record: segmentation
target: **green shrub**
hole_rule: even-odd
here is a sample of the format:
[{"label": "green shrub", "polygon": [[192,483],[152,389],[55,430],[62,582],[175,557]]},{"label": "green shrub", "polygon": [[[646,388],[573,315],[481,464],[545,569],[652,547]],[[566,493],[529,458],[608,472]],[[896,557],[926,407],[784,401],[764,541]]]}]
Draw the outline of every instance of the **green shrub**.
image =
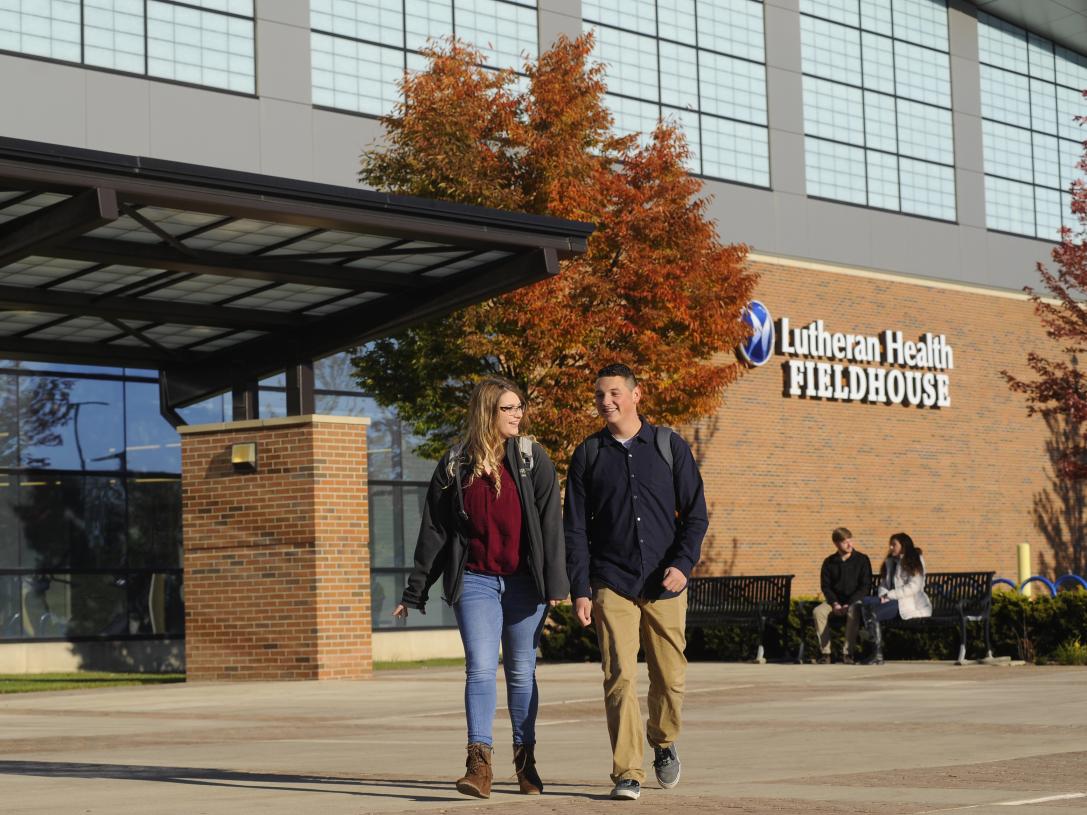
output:
[{"label": "green shrub", "polygon": [[[1062,591],[1057,597],[1025,598],[1014,592],[999,591],[994,594],[991,618],[991,639],[994,656],[1004,656],[1038,663],[1087,664],[1087,590]],[[540,643],[544,659],[574,661],[598,661],[600,657],[594,629],[581,627],[574,616],[572,606],[565,604],[553,608]],[[744,661],[753,659],[757,646],[757,632],[753,629],[730,626],[687,629],[687,655],[689,660]],[[958,653],[958,631],[952,627],[918,631],[885,629],[884,651],[887,658],[899,660],[947,660],[956,658]],[[818,649],[810,614],[818,600],[814,598],[796,598],[793,602],[787,625],[769,625],[765,634],[764,647],[768,659],[787,661],[795,658],[802,637],[807,657],[816,656]],[[985,655],[983,629],[978,623],[968,625],[967,658],[977,659]],[[841,653],[844,626],[832,628],[834,653]]]}]

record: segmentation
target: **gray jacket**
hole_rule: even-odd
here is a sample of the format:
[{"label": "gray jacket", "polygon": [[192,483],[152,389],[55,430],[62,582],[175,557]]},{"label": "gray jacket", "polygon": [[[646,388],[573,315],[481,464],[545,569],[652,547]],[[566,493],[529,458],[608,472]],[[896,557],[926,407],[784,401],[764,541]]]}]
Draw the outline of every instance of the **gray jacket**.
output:
[{"label": "gray jacket", "polygon": [[[542,600],[565,598],[569,592],[561,514],[560,492],[555,467],[542,446],[532,442],[533,464],[530,472],[520,452],[517,437],[507,440],[506,457],[511,471],[517,474],[517,485],[522,511],[522,534],[529,568]],[[439,462],[431,479],[427,494],[414,557],[414,566],[400,601],[407,607],[424,611],[430,587],[443,576],[443,599],[451,605],[459,601],[468,549],[465,522],[461,519],[462,497],[449,473],[450,450]],[[467,462],[463,462],[457,470],[462,482],[468,473]]]}]

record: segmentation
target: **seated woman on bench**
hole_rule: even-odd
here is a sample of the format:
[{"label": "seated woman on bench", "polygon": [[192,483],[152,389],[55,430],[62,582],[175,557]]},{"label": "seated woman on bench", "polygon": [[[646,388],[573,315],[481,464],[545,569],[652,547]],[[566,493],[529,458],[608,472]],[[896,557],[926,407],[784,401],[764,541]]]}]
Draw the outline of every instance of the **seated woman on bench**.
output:
[{"label": "seated woman on bench", "polygon": [[924,591],[925,579],[925,566],[921,550],[906,533],[900,532],[890,536],[888,554],[882,566],[877,595],[863,598],[862,613],[865,625],[875,645],[875,653],[869,663],[874,664],[883,664],[881,631],[879,622],[900,618],[905,620],[932,616],[931,602]]}]

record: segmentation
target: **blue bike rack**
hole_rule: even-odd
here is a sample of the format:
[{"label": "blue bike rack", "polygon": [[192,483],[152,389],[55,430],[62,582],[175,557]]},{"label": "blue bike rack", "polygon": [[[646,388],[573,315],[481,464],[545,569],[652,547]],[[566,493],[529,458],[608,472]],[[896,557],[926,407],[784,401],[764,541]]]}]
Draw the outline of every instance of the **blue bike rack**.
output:
[{"label": "blue bike rack", "polygon": [[1029,584],[1033,582],[1039,582],[1045,585],[1050,592],[1051,596],[1056,596],[1057,592],[1056,588],[1052,581],[1040,575],[1035,575],[1028,578],[1021,583],[1018,590],[1022,593],[1023,589]]},{"label": "blue bike rack", "polygon": [[1058,589],[1064,582],[1071,582],[1078,583],[1081,588],[1087,590],[1087,580],[1080,576],[1070,573],[1060,577],[1054,582],[1054,586]]},{"label": "blue bike rack", "polygon": [[1009,579],[1003,578],[994,578],[992,581],[992,586],[995,586],[999,584],[1007,585],[1008,586],[1015,590],[1018,590],[1018,587],[1016,583]]}]

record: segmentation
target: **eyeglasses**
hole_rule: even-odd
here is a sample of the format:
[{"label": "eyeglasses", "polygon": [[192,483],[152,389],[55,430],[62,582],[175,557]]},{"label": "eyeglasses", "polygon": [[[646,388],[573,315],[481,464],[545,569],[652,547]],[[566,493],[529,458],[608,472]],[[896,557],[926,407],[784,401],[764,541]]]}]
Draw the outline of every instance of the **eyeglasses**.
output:
[{"label": "eyeglasses", "polygon": [[523,414],[526,406],[522,403],[512,405],[500,405],[498,409],[504,413],[508,414],[514,412],[519,412]]}]

